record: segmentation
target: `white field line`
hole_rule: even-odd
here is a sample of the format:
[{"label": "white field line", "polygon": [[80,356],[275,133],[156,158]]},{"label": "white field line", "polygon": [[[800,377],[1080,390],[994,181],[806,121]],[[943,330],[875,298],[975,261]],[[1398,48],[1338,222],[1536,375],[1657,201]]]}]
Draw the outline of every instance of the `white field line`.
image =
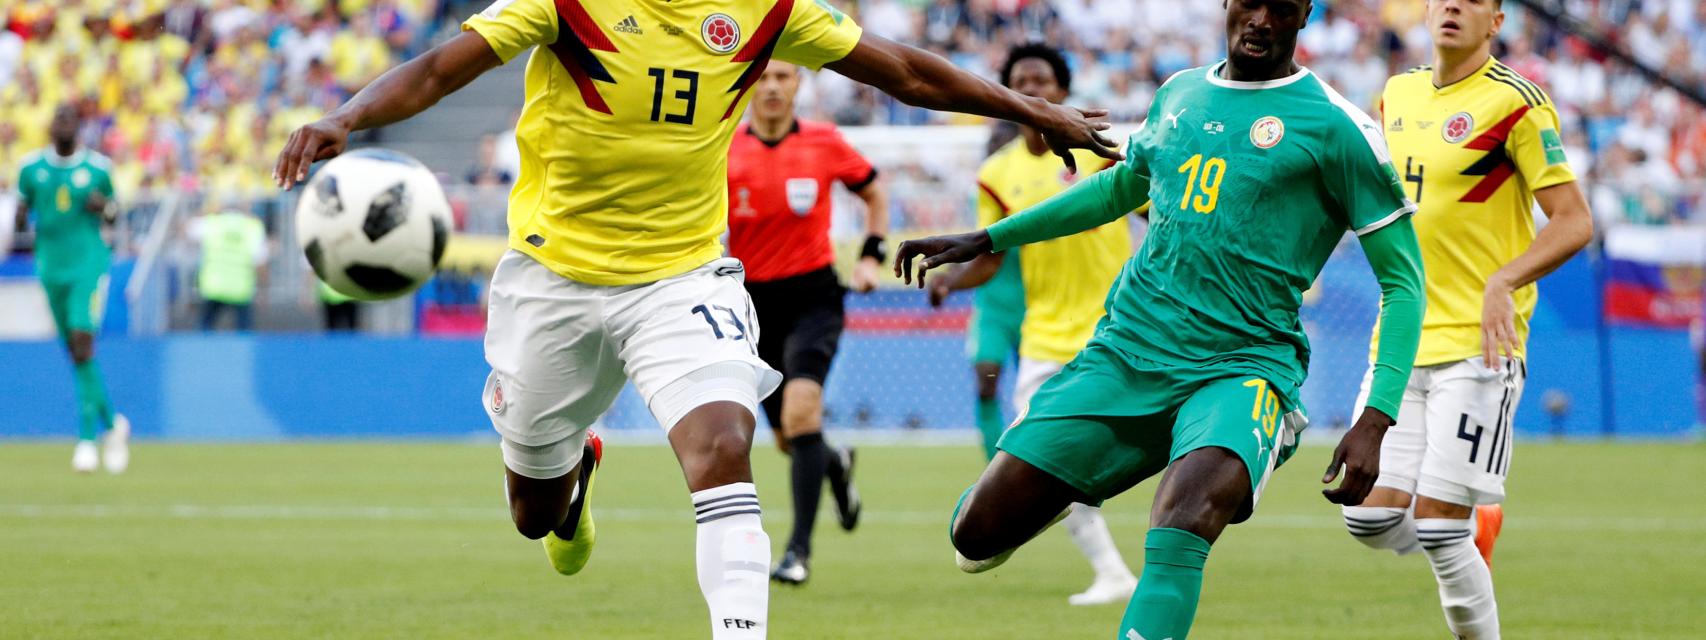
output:
[{"label": "white field line", "polygon": [[[507,522],[508,512],[500,507],[351,506],[324,505],[110,505],[100,504],[78,505],[0,504],[0,519],[170,519],[199,520],[285,520],[480,521]],[[1648,532],[1657,531],[1706,532],[1706,517],[1573,517],[1538,516],[1508,518],[1505,526],[1521,530]],[[1342,529],[1343,523],[1339,516],[1259,513],[1239,529]],[[595,508],[596,518],[608,522],[641,523],[691,522],[692,513],[689,509],[645,508]],[[866,510],[863,517],[868,521],[887,524],[945,526],[948,511]],[[1135,513],[1103,512],[1110,523],[1125,526],[1146,526],[1147,516]],[[765,513],[773,519],[787,519],[787,510],[772,510]]]}]

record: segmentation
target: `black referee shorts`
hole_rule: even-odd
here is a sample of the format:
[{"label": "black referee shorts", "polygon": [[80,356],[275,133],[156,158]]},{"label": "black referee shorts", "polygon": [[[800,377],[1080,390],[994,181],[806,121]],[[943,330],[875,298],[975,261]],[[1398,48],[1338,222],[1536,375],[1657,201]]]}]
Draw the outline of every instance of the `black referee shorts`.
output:
[{"label": "black referee shorts", "polygon": [[[831,266],[809,272],[766,282],[747,282],[745,286],[752,300],[760,328],[759,355],[766,363],[783,374],[784,380],[807,379],[823,385],[837,350],[844,323],[844,298],[846,290],[839,281]],[[774,428],[779,428],[782,392],[778,391],[765,400],[764,407]]]}]

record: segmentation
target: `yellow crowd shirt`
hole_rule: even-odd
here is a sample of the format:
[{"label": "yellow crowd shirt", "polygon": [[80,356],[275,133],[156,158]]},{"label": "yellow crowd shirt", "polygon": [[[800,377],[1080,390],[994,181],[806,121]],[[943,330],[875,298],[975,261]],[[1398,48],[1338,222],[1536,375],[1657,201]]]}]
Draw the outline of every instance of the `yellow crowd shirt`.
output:
[{"label": "yellow crowd shirt", "polygon": [[[1486,64],[1465,79],[1445,87],[1434,87],[1431,67],[1420,67],[1389,79],[1382,98],[1383,123],[1394,163],[1419,208],[1413,219],[1426,269],[1427,310],[1416,363],[1417,367],[1465,360],[1482,354],[1482,303],[1486,281],[1500,268],[1527,250],[1534,238],[1533,192],[1576,180],[1565,157],[1555,106],[1542,89],[1491,57]],[[1514,292],[1519,340],[1524,342],[1538,295],[1532,283]]]},{"label": "yellow crowd shirt", "polygon": [[516,130],[522,165],[509,201],[510,245],[567,278],[596,285],[624,285],[650,282],[683,273],[723,256],[719,238],[727,224],[726,154],[759,75],[770,57],[815,69],[848,55],[862,34],[855,22],[821,0],[674,0],[670,2],[623,0],[501,0],[463,24],[483,37],[504,62],[538,44],[527,65],[525,105]]},{"label": "yellow crowd shirt", "polygon": [[[1018,254],[1026,304],[1021,330],[1020,356],[1031,359],[1067,363],[1086,345],[1103,313],[1106,296],[1132,252],[1129,226],[1123,218],[1088,231],[1022,247]],[[1074,152],[1081,175],[1069,174],[1060,158],[1050,153],[1032,154],[1021,136],[995,153],[980,166],[978,208],[980,225],[986,227],[1045,200],[1069,188],[1076,180],[1112,165],[1109,161],[1083,149]]]}]

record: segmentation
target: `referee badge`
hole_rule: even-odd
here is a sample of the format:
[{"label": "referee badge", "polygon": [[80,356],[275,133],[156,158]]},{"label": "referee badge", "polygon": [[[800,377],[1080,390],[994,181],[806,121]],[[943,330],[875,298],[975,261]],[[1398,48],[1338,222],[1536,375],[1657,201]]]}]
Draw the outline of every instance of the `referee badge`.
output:
[{"label": "referee badge", "polygon": [[786,199],[789,207],[796,216],[804,217],[810,213],[818,199],[819,185],[817,180],[810,178],[791,178],[786,181],[785,185]]}]

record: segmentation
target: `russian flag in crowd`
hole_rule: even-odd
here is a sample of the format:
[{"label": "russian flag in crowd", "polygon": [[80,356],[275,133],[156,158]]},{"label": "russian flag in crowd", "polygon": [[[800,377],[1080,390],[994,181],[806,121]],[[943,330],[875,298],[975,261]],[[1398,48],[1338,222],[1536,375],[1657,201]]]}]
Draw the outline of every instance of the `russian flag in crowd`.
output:
[{"label": "russian flag in crowd", "polygon": [[1606,271],[1604,305],[1607,319],[1615,323],[1653,327],[1686,328],[1702,318],[1703,291],[1706,287],[1706,227],[1655,227],[1621,226],[1608,229],[1605,242]]}]

